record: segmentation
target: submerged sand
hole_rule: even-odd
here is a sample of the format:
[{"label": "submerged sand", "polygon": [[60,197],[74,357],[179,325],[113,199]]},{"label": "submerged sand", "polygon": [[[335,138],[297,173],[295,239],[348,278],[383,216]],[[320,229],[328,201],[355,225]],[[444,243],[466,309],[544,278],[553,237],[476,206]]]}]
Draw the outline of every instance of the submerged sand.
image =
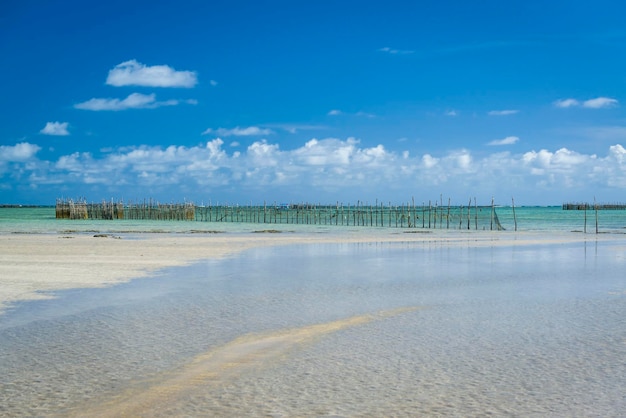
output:
[{"label": "submerged sand", "polygon": [[227,257],[248,249],[259,247],[301,244],[344,243],[401,242],[407,241],[450,246],[486,246],[552,244],[590,240],[610,240],[618,237],[607,235],[589,235],[578,233],[508,233],[484,231],[460,232],[440,231],[433,233],[404,233],[379,231],[368,233],[366,229],[336,233],[269,233],[273,231],[261,233],[223,234],[144,234],[135,235],[85,234],[12,234],[0,235],[0,313],[14,302],[50,298],[53,291],[74,288],[88,288],[108,286],[151,275],[160,269],[175,266],[188,265],[201,260]]},{"label": "submerged sand", "polygon": [[97,402],[92,406],[83,407],[68,416],[85,417],[131,417],[142,416],[147,411],[156,416],[177,416],[176,412],[168,410],[178,406],[186,399],[206,391],[207,386],[218,386],[235,377],[246,373],[253,369],[277,360],[295,346],[304,344],[329,333],[417,310],[417,306],[380,312],[372,315],[361,315],[335,321],[263,334],[244,335],[225,345],[199,355],[181,367],[158,376],[150,381],[129,389],[108,402],[101,403]]},{"label": "submerged sand", "polygon": [[[0,416],[324,416],[539,415],[615,415],[623,409],[624,359],[623,310],[622,283],[624,235],[586,235],[578,233],[518,233],[445,231],[409,233],[388,230],[292,231],[285,229],[281,233],[161,234],[0,234],[0,293],[7,308],[13,301],[52,296],[54,289],[109,286],[143,276],[136,293],[150,292],[151,283],[173,285],[157,297],[116,305],[116,297],[109,294],[110,307],[3,329]],[[301,280],[282,280],[275,276],[247,277],[247,268],[268,272],[284,254],[295,255],[294,260],[328,256],[327,265],[355,275],[332,274],[316,261],[304,267]],[[157,274],[160,268],[233,255],[251,247],[296,245],[276,251],[244,253],[230,261],[198,265],[198,275],[204,279],[195,281],[193,275]],[[392,277],[378,278],[396,260],[363,259],[397,252],[411,262],[398,264]],[[230,270],[239,280],[203,280],[214,271],[217,278]],[[425,257],[407,257],[409,251],[423,252]],[[424,276],[413,281],[416,269]],[[485,270],[493,274],[483,281]],[[279,287],[266,285],[274,279]],[[121,291],[132,293],[134,285]]]}]

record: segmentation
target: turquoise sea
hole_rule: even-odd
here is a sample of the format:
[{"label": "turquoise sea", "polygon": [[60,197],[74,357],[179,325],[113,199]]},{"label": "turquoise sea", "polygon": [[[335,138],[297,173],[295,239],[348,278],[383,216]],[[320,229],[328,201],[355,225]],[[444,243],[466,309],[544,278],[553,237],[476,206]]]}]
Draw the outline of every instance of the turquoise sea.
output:
[{"label": "turquoise sea", "polygon": [[[581,239],[555,243],[516,243],[473,246],[471,242],[452,246],[411,233],[404,242],[356,244],[318,244],[254,249],[224,260],[207,260],[192,266],[166,269],[150,277],[103,289],[80,289],[58,292],[55,299],[22,303],[0,316],[0,416],[124,416],[188,416],[316,417],[443,416],[620,417],[626,409],[626,263],[625,212],[604,210],[597,215],[602,239],[595,232],[595,216],[588,212],[588,234],[583,236],[583,213],[552,208],[516,208],[518,233],[573,235]],[[215,230],[243,235],[268,225],[204,222],[80,221],[54,220],[54,208],[37,209],[0,209],[0,234],[27,233],[116,233],[123,239],[141,233],[194,233]],[[361,228],[381,235],[399,232],[395,228],[346,227],[323,225],[271,225],[302,234],[339,234]],[[497,208],[498,217],[506,230],[486,233],[515,236],[510,208]]]},{"label": "turquoise sea", "polygon": [[[216,231],[248,231],[252,229],[258,229],[260,225],[308,231],[316,227],[326,230],[333,228],[341,229],[342,226],[323,220],[316,224],[274,223],[271,216],[266,224],[250,222],[182,221],[106,220],[55,220],[55,210],[52,206],[38,208],[0,208],[0,233],[45,233],[86,232],[118,233],[129,232],[178,233]],[[561,206],[533,207],[515,207],[505,206],[496,208],[497,217],[505,230],[511,232],[517,227],[517,231],[578,231],[592,233],[596,233],[596,213],[597,217],[598,232],[609,233],[626,233],[626,210],[605,210],[595,211],[563,210]],[[456,216],[453,221],[447,222],[441,215],[435,222],[434,215],[428,228],[428,221],[417,220],[412,229],[432,229],[468,230],[468,222],[464,213],[462,217]],[[489,229],[488,213],[481,218],[478,230]],[[476,230],[476,223],[472,212],[469,220],[469,230]],[[370,229],[384,229],[389,228],[386,220],[384,227],[361,226]],[[405,223],[402,229],[409,229]],[[355,225],[343,225],[351,228]],[[418,208],[416,214],[421,215]],[[395,228],[394,222],[391,228]]]}]

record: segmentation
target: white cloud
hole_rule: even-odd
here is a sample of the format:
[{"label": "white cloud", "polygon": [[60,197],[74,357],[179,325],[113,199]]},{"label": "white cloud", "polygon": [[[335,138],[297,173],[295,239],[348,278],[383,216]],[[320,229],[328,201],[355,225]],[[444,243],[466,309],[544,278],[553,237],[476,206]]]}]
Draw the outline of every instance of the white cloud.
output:
[{"label": "white cloud", "polygon": [[615,99],[606,97],[599,97],[592,99],[586,100],[581,102],[581,101],[571,98],[558,100],[553,103],[556,107],[563,108],[577,107],[580,106],[587,108],[599,109],[600,108],[608,108],[617,106],[619,102]]},{"label": "white cloud", "polygon": [[611,146],[610,146],[609,150],[610,156],[614,158],[621,163],[625,162],[626,160],[626,150],[622,145],[618,144],[615,145]]},{"label": "white cloud", "polygon": [[438,164],[439,160],[439,159],[434,157],[429,154],[425,154],[422,158],[422,162],[425,168],[429,169],[433,167]]},{"label": "white cloud", "polygon": [[393,49],[389,47],[384,47],[379,49],[378,50],[378,51],[388,53],[394,55],[412,54],[416,51],[410,50],[403,50]]},{"label": "white cloud", "polygon": [[273,133],[270,129],[253,126],[242,128],[237,126],[237,127],[230,129],[225,128],[221,128],[215,129],[209,128],[202,133],[202,135],[215,134],[226,137],[231,136],[254,136],[269,135]]},{"label": "white cloud", "polygon": [[211,86],[217,86],[218,84],[219,83],[215,80],[210,80],[209,82]]},{"label": "white cloud", "polygon": [[575,107],[580,105],[580,103],[578,100],[571,98],[567,98],[569,99],[561,99],[557,100],[553,103],[556,107],[563,108]]},{"label": "white cloud", "polygon": [[40,130],[40,133],[45,135],[60,136],[65,136],[70,135],[68,128],[68,122],[47,122],[44,128]]},{"label": "white cloud", "polygon": [[[117,111],[131,109],[151,109],[164,106],[174,106],[180,104],[180,100],[157,101],[155,93],[147,95],[139,93],[133,93],[124,99],[110,98],[93,98],[85,102],[79,103],[73,106],[77,109],[96,111]],[[198,103],[192,99],[186,102],[192,104]]]},{"label": "white cloud", "polygon": [[362,111],[359,111],[355,113],[346,114],[346,113],[342,111],[337,109],[332,109],[334,110],[330,110],[327,114],[329,116],[352,115],[359,117],[374,118],[377,116],[374,114]]},{"label": "white cloud", "polygon": [[195,72],[191,71],[178,71],[166,65],[147,66],[133,59],[119,64],[109,71],[106,84],[114,86],[131,86],[129,85],[152,87],[180,87],[189,88],[194,87],[197,83],[197,76]]},{"label": "white cloud", "polygon": [[495,146],[510,145],[514,144],[519,141],[519,137],[515,136],[509,136],[499,140],[493,140],[486,145]]},{"label": "white cloud", "polygon": [[457,111],[455,110],[449,110],[445,112],[445,115],[448,116],[454,117],[458,115]]},{"label": "white cloud", "polygon": [[[282,150],[278,144],[263,140],[255,141],[244,150],[229,149],[221,138],[217,138],[197,146],[141,146],[101,152],[96,155],[79,152],[62,156],[55,161],[38,160],[36,156],[39,146],[27,143],[0,147],[0,177],[3,181],[21,178],[24,185],[62,184],[79,193],[94,193],[96,199],[104,195],[130,195],[160,193],[175,199],[183,193],[194,200],[225,199],[229,192],[240,199],[315,199],[325,203],[341,199],[409,199],[413,194],[418,201],[445,194],[465,204],[470,194],[484,200],[495,197],[506,201],[513,192],[517,201],[534,203],[543,192],[540,203],[559,204],[561,197],[572,199],[596,196],[609,200],[626,192],[626,149],[620,144],[611,145],[604,156],[588,154],[565,148],[555,150],[541,149],[514,154],[509,152],[477,154],[465,149],[438,154],[388,151],[383,145],[365,146],[357,139],[313,138],[292,149]],[[612,192],[607,199],[599,194],[602,190]]]},{"label": "white cloud", "polygon": [[599,108],[607,108],[616,106],[618,104],[618,100],[611,98],[603,97],[599,97],[594,99],[590,99],[583,102],[583,107],[596,109]]},{"label": "white cloud", "polygon": [[511,115],[519,113],[519,110],[514,110],[510,109],[512,110],[496,110],[490,111],[489,110],[488,115],[493,116],[504,116]]},{"label": "white cloud", "polygon": [[9,162],[23,162],[31,159],[41,148],[35,144],[31,144],[27,142],[22,142],[13,146],[3,145],[0,146],[0,161]]}]

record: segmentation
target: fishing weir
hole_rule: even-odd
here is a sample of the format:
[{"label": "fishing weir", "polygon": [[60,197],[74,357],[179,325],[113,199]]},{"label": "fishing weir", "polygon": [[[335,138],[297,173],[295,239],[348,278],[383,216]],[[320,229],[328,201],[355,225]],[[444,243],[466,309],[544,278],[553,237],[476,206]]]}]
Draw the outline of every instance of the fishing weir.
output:
[{"label": "fishing weir", "polygon": [[292,224],[406,228],[449,229],[504,230],[498,218],[495,205],[477,205],[475,199],[466,206],[457,206],[432,203],[417,205],[413,202],[401,205],[384,204],[377,202],[373,205],[360,202],[354,205],[348,204],[325,205],[304,203],[300,204],[226,205],[196,205],[189,202],[164,204],[151,200],[135,203],[127,203],[111,201],[98,203],[88,203],[84,200],[56,199],[56,219],[129,220],[148,220],[249,223],[266,224]]},{"label": "fishing weir", "polygon": [[626,210],[626,204],[622,203],[582,203],[576,202],[574,203],[571,202],[567,203],[563,203],[562,208],[564,210]]},{"label": "fishing weir", "polygon": [[111,220],[131,219],[132,220],[161,220],[192,221],[196,219],[195,209],[195,205],[191,203],[176,203],[164,204],[152,201],[152,200],[141,203],[136,203],[110,202],[104,201],[100,203],[88,203],[84,200],[73,201],[72,199],[65,200],[57,199],[55,209],[55,215],[57,219],[88,219]]}]

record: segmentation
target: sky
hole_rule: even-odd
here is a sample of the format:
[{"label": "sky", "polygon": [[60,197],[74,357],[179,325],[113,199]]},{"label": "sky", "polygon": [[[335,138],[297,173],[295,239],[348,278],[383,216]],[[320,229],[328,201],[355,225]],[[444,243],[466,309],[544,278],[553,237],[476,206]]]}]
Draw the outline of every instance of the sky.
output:
[{"label": "sky", "polygon": [[619,1],[383,1],[162,1],[2,0],[0,10],[0,204],[54,204],[56,198],[136,201],[150,198],[165,202],[193,201],[199,204],[324,203],[424,202],[450,199],[454,205],[476,198],[479,204],[526,205],[559,205],[565,202],[626,202],[626,3]]}]

